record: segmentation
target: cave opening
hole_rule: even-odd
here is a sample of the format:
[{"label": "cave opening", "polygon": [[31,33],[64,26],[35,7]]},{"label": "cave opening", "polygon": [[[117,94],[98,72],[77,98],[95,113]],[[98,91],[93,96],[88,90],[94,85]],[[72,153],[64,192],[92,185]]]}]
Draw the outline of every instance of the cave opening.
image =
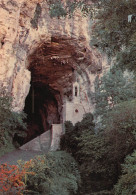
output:
[{"label": "cave opening", "polygon": [[30,85],[31,85],[29,93],[27,97],[26,96],[24,111],[27,115],[27,135],[25,138],[21,139],[20,144],[22,145],[26,143],[34,138],[51,129],[52,124],[61,124],[63,121],[63,101],[66,97],[70,99],[72,96],[72,85],[74,76],[74,72],[75,68],[73,67],[74,63],[73,60],[75,55],[73,46],[69,45],[67,39],[61,39],[53,38],[50,43],[43,43],[30,55],[28,60],[29,62],[28,70],[31,72],[31,81]]},{"label": "cave opening", "polygon": [[24,111],[27,115],[27,135],[23,142],[23,144],[27,142],[45,132],[51,129],[51,125],[54,124],[59,124],[60,122],[60,115],[58,112],[58,103],[55,97],[55,93],[56,94],[60,95],[58,91],[56,91],[47,85],[35,85],[32,82],[30,90],[25,102],[25,106]]}]

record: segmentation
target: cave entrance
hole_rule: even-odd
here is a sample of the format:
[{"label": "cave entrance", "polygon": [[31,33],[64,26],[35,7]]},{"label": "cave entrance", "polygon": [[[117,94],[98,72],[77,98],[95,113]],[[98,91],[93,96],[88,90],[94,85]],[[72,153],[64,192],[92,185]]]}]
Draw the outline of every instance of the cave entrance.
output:
[{"label": "cave entrance", "polygon": [[51,43],[43,43],[30,55],[28,60],[29,62],[29,66],[28,68],[31,72],[31,87],[28,95],[26,98],[24,111],[28,115],[27,120],[28,128],[27,132],[27,136],[24,140],[22,144],[26,143],[44,132],[51,129],[52,124],[59,124],[63,122],[63,102],[66,96],[69,100],[72,96],[72,85],[74,77],[74,72],[75,68],[73,67],[75,63],[74,61],[75,55],[73,46],[69,44],[69,39],[62,39],[52,38]]},{"label": "cave entrance", "polygon": [[60,115],[58,112],[58,103],[55,97],[55,95],[59,95],[59,93],[60,92],[56,91],[47,85],[39,85],[35,84],[35,86],[32,82],[30,90],[25,102],[25,106],[24,110],[26,114],[27,112],[27,123],[28,127],[27,136],[24,141],[24,143],[25,143],[36,137],[45,132],[51,129],[51,125],[54,124],[59,124],[60,122]]}]

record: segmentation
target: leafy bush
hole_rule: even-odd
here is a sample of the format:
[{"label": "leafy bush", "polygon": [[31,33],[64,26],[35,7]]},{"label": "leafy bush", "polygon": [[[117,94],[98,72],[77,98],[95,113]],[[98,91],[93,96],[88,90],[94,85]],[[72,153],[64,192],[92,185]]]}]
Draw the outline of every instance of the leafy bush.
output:
[{"label": "leafy bush", "polygon": [[28,173],[28,168],[30,165],[28,161],[25,165],[26,166],[21,167],[21,169],[16,165],[10,165],[6,163],[1,165],[0,166],[0,193],[1,191],[4,195],[5,193],[8,194],[21,194],[25,188],[25,184],[22,180],[29,174],[34,174],[29,172]]},{"label": "leafy bush", "polygon": [[76,194],[77,190],[78,190],[78,186],[80,182],[80,177],[75,160],[68,153],[62,152],[52,152],[45,156],[38,156],[31,160],[31,166],[29,169],[30,172],[34,172],[36,174],[32,175],[28,175],[26,184],[26,188],[24,192],[24,194],[38,194],[61,195],[65,195]]},{"label": "leafy bush", "polygon": [[[47,194],[49,186],[48,182],[50,181],[50,177],[51,175],[50,170],[47,159],[45,156],[38,156],[28,162],[30,162],[30,164],[29,171],[34,173],[34,175],[28,175],[26,179],[26,185],[25,189],[24,194],[41,194],[42,192],[46,192]],[[19,164],[20,167],[24,167],[27,162],[20,161]]]},{"label": "leafy bush", "polygon": [[50,167],[51,170],[53,170],[53,177],[54,177],[52,181],[53,181],[51,185],[51,190],[50,194],[55,195],[59,195],[72,194],[76,194],[77,190],[78,190],[78,186],[80,182],[80,177],[77,165],[73,157],[67,153],[66,153],[62,151],[61,152],[57,152],[49,153],[47,157],[50,162],[51,162]]},{"label": "leafy bush", "polygon": [[119,176],[121,173],[121,165],[124,161],[125,157],[133,151],[136,147],[136,101],[129,101],[117,105],[111,110],[107,111],[107,112],[103,118],[102,124],[103,124],[101,131],[96,133],[94,129],[93,116],[88,113],[83,120],[79,122],[74,126],[69,122],[66,122],[66,133],[62,136],[61,143],[61,149],[65,150],[71,153],[75,158],[79,164],[79,169],[81,173],[82,184],[80,189],[79,194],[84,194],[89,192],[93,193],[97,193],[100,191],[111,190],[117,181]]},{"label": "leafy bush", "polygon": [[3,151],[11,146],[12,148],[12,141],[15,134],[16,134],[24,136],[25,134],[24,129],[26,128],[26,124],[24,122],[24,118],[25,120],[26,116],[23,112],[19,113],[12,111],[12,97],[7,93],[3,87],[2,86],[0,93],[0,147],[4,149],[1,149],[1,155]]},{"label": "leafy bush", "polygon": [[122,174],[120,178],[114,188],[115,190],[115,195],[124,195],[122,194],[132,195],[136,194],[136,149],[132,154],[132,155],[127,156],[125,160],[125,162],[122,166]]},{"label": "leafy bush", "polygon": [[109,151],[109,147],[107,141],[104,136],[103,134],[97,134],[91,135],[90,131],[88,130],[83,133],[80,138],[78,138],[80,150],[78,151],[77,152],[79,158],[80,156],[80,163],[81,161],[80,168],[81,175],[82,181],[82,188],[79,190],[84,194],[88,192],[97,192],[102,190],[111,189],[113,185],[114,175],[115,168],[114,167],[115,162],[110,163],[110,160],[107,154]]},{"label": "leafy bush", "polygon": [[136,24],[135,20],[128,22],[128,16],[134,13],[135,13],[136,6],[136,2],[132,0],[119,0],[121,1],[116,0],[112,1],[113,0],[101,0],[103,1],[98,1],[98,4],[96,18],[97,19],[95,23],[94,23],[92,39],[92,45],[98,46],[97,47],[101,50],[102,50],[111,56],[116,55],[117,52],[122,50],[122,48],[126,46],[127,47],[133,44],[133,45],[136,44],[135,33]]},{"label": "leafy bush", "polygon": [[88,114],[85,114],[82,121],[81,122],[77,122],[74,127],[73,125],[70,121],[66,121],[65,124],[65,133],[61,138],[60,144],[61,150],[65,150],[73,155],[78,162],[80,161],[80,158],[78,158],[78,154],[76,153],[80,150],[80,146],[77,144],[79,143],[78,139],[82,134],[84,132],[87,130],[88,130],[93,134],[94,134],[94,130],[93,115],[90,113],[86,113]]},{"label": "leafy bush", "polygon": [[[136,61],[136,54],[135,56],[136,48],[136,39],[135,41],[135,45],[131,44],[122,51],[117,54],[116,62],[116,66],[122,68],[120,69],[125,70],[127,69],[131,71],[134,71],[135,73],[136,69],[136,65],[135,67]],[[136,38],[136,33],[135,36]]]},{"label": "leafy bush", "polygon": [[[120,102],[131,100],[135,98],[136,96],[135,82],[133,73],[131,72],[124,72],[120,69],[116,67],[112,67],[112,69],[105,74],[104,74],[102,78],[96,78],[95,85],[95,98],[96,104],[95,113],[97,116],[100,115],[104,115],[107,111],[112,109],[117,104],[122,103]],[[130,76],[126,76],[127,74]]]},{"label": "leafy bush", "polygon": [[[78,193],[84,194],[90,192],[104,189],[105,185],[111,185],[111,180],[109,172],[112,172],[113,167],[110,164],[108,167],[108,163],[107,158],[104,157],[107,155],[107,143],[104,137],[101,133],[100,135],[95,134],[95,126],[93,120],[93,116],[90,112],[84,116],[83,121],[76,123],[74,127],[71,122],[67,121],[65,124],[65,135],[62,136],[61,141],[61,149],[71,153],[77,161],[79,164],[79,169],[81,173],[82,183],[80,190]],[[107,172],[107,166],[109,170]],[[107,183],[107,179],[108,177],[108,181]]]},{"label": "leafy bush", "polygon": [[111,149],[110,154],[111,152],[111,157],[113,157],[116,162],[122,160],[120,159],[124,159],[124,157],[132,152],[136,147],[136,101],[134,100],[132,101],[124,102],[118,105],[111,111],[109,111],[103,120],[103,124],[104,132],[106,137],[109,142]]}]

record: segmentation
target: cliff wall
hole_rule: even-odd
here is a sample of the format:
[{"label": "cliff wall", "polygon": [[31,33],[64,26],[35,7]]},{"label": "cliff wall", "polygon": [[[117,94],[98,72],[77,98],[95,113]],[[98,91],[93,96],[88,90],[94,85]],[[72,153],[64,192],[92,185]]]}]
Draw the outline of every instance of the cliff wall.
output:
[{"label": "cliff wall", "polygon": [[[90,43],[90,32],[91,34],[90,19],[87,17],[83,17],[82,13],[78,9],[72,17],[60,18],[51,18],[49,12],[49,7],[46,1],[42,0],[1,0],[0,5],[0,84],[5,85],[14,98],[13,106],[15,111],[23,110],[25,103],[25,99],[29,92],[32,83],[49,86],[54,90],[59,91],[61,97],[68,96],[70,99],[72,82],[76,80],[80,81],[81,94],[81,98],[85,107],[89,104],[91,109],[93,109],[93,104],[88,99],[88,91],[94,91],[94,80],[96,76],[101,73],[102,65],[106,64],[106,60],[94,49],[90,48],[89,41]],[[58,94],[55,99],[59,99]],[[59,100],[57,104],[61,104]]]}]

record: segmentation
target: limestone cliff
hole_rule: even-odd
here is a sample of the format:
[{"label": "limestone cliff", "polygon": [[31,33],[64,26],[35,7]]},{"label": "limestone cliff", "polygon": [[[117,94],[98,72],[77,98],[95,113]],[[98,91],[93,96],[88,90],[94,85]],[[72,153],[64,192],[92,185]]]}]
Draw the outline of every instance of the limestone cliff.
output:
[{"label": "limestone cliff", "polygon": [[72,91],[71,92],[72,83],[76,78],[80,83],[82,104],[88,109],[93,109],[93,105],[88,98],[87,92],[93,90],[93,82],[97,74],[101,72],[103,60],[101,54],[89,47],[90,37],[90,21],[87,17],[83,17],[81,12],[78,9],[72,17],[60,18],[51,18],[49,14],[49,8],[45,0],[1,0],[0,3],[0,82],[6,86],[14,98],[14,110],[17,111],[23,110],[25,103],[26,96],[28,95],[30,88],[30,82],[36,86],[47,86],[51,88],[57,102],[58,112],[61,112],[61,107],[64,97],[66,96],[70,98]]}]

